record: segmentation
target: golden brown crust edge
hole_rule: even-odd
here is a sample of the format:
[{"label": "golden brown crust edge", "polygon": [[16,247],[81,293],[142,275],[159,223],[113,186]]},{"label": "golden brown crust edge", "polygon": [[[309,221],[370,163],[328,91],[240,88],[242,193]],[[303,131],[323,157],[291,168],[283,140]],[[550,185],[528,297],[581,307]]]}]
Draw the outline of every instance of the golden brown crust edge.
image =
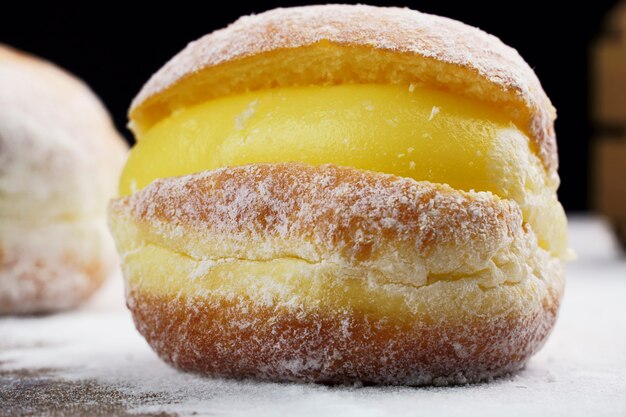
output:
[{"label": "golden brown crust edge", "polygon": [[[181,369],[225,376],[325,382],[363,382],[413,385],[476,382],[517,370],[541,347],[554,323],[563,289],[561,263],[537,248],[532,231],[525,229],[516,205],[486,193],[465,193],[440,185],[331,165],[316,167],[289,163],[234,167],[183,177],[160,180],[134,195],[112,202],[109,221],[125,264],[128,304],[138,328],[161,358]],[[343,279],[356,279],[373,294],[402,300],[399,308],[378,307],[365,311],[348,305],[282,302],[278,297],[268,304],[254,289],[249,292],[159,292],[145,285],[151,278],[129,259],[152,243],[196,261],[243,260],[301,259],[311,265],[331,265],[323,279],[340,285],[319,288],[340,288]],[[304,273],[298,280],[315,280],[317,275]],[[294,295],[306,299],[307,295],[289,292],[287,299]],[[253,278],[259,281],[272,279],[265,276]]]},{"label": "golden brown crust edge", "polygon": [[131,291],[126,298],[137,328],[160,357],[168,363],[182,370],[237,378],[255,378],[276,381],[295,381],[337,383],[366,383],[399,385],[462,384],[488,380],[517,371],[542,347],[556,320],[560,294],[556,295],[537,310],[519,316],[472,319],[462,318],[453,322],[425,322],[416,317],[373,317],[353,311],[326,312],[316,308],[292,311],[260,306],[247,300],[203,299],[170,296],[162,297],[139,291]]},{"label": "golden brown crust edge", "polygon": [[[212,98],[243,91],[287,85],[295,85],[381,82],[423,84],[493,103],[504,110],[534,141],[537,152],[549,173],[555,173],[558,163],[554,125],[555,111],[534,72],[515,50],[505,45],[497,38],[478,29],[454,20],[406,9],[355,5],[326,5],[276,9],[257,15],[243,17],[224,29],[211,33],[190,44],[163,67],[146,84],[131,104],[131,126],[136,131],[141,131],[176,109]],[[192,94],[177,94],[199,79],[201,88],[195,88]]]}]

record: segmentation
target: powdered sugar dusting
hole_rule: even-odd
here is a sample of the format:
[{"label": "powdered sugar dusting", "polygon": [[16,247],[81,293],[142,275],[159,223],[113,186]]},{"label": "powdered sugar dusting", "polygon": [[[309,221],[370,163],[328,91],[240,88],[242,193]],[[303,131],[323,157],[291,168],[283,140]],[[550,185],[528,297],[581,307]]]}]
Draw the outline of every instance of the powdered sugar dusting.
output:
[{"label": "powdered sugar dusting", "polygon": [[431,110],[431,112],[428,119],[430,121],[439,113],[441,109],[439,107],[435,106],[433,106]]},{"label": "powdered sugar dusting", "polygon": [[249,104],[244,111],[235,117],[235,129],[240,131],[244,129],[249,119],[255,114],[255,110],[258,100],[253,100]]}]

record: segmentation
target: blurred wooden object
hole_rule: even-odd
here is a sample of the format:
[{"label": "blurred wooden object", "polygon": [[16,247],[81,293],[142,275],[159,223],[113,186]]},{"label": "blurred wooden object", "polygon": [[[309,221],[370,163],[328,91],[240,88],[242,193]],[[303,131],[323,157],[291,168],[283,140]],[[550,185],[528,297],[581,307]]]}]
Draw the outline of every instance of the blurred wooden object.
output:
[{"label": "blurred wooden object", "polygon": [[617,42],[614,38],[598,43],[595,53],[596,61],[596,81],[595,86],[596,102],[594,108],[596,121],[612,126],[619,125],[623,125],[626,121],[626,43]]},{"label": "blurred wooden object", "polygon": [[605,127],[626,127],[626,2],[622,2],[612,11],[608,17],[604,31],[594,46],[592,63],[594,76],[593,91],[594,96],[593,115],[596,122]]},{"label": "blurred wooden object", "polygon": [[594,208],[609,219],[615,227],[621,242],[626,248],[626,2],[622,2],[609,14],[605,31],[595,44],[592,52],[593,88],[593,101],[592,112],[597,131],[602,132],[602,137],[595,140],[593,144],[594,158],[593,157],[592,193]]},{"label": "blurred wooden object", "polygon": [[607,139],[597,140],[595,144],[594,167],[595,165],[594,192],[595,206],[601,213],[609,218],[616,228],[622,244],[626,245],[626,140],[624,138],[615,140]]}]

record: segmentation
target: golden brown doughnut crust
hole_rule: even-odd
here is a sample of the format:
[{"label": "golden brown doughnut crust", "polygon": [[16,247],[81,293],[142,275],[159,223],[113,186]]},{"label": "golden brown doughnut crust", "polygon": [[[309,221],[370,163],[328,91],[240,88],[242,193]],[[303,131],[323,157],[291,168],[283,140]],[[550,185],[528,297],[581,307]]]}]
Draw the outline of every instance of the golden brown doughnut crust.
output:
[{"label": "golden brown doughnut crust", "polygon": [[277,9],[256,15],[243,17],[224,29],[216,31],[191,43],[164,66],[148,81],[130,106],[131,126],[135,131],[142,131],[177,109],[213,98],[244,91],[288,85],[359,83],[382,83],[423,84],[490,102],[504,110],[519,127],[528,133],[536,145],[536,150],[549,173],[555,173],[558,162],[553,124],[556,113],[534,72],[514,49],[502,43],[499,39],[480,30],[457,21],[408,9],[378,7],[362,5],[324,5]]},{"label": "golden brown doughnut crust", "polygon": [[[466,318],[455,321],[426,322],[416,319],[377,317],[351,311],[329,312],[314,309],[292,312],[259,306],[247,300],[237,302],[183,297],[159,297],[136,290],[128,293],[128,304],[138,330],[163,360],[183,370],[237,378],[251,377],[276,381],[298,381],[336,383],[366,383],[399,385],[460,384],[487,380],[519,370],[544,343],[555,322],[559,300],[547,300],[544,308],[524,316],[475,319]],[[246,318],[246,327],[241,327],[242,317]]]},{"label": "golden brown doughnut crust", "polygon": [[[332,165],[315,167],[292,163],[232,167],[182,177],[159,180],[133,195],[112,202],[109,222],[124,262],[128,304],[138,328],[156,352],[178,368],[218,375],[283,380],[401,384],[462,383],[487,379],[518,369],[540,348],[554,323],[563,287],[561,264],[538,247],[533,232],[523,225],[517,205],[487,193],[464,192],[442,185]],[[176,283],[170,291],[150,284],[152,272],[134,258],[155,246],[174,263],[160,259],[159,272]],[[291,262],[285,276],[259,274],[257,266],[275,262]],[[193,273],[187,274],[184,263],[193,264]],[[225,273],[218,271],[222,264],[231,268]]]}]

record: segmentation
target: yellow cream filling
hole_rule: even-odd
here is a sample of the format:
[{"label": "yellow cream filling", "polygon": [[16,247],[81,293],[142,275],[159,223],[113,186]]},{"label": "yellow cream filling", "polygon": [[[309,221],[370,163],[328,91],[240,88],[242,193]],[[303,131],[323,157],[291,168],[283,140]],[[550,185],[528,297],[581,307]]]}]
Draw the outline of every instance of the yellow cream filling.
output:
[{"label": "yellow cream filling", "polygon": [[567,251],[565,215],[555,193],[558,183],[547,176],[526,134],[512,123],[499,109],[478,101],[423,87],[384,85],[339,85],[294,87],[257,91],[216,99],[178,111],[158,123],[141,136],[131,153],[121,179],[120,193],[127,195],[146,186],[155,179],[249,163],[298,161],[315,165],[331,163],[449,185],[464,190],[490,191],[497,195],[517,202],[538,238],[540,245],[559,257]]},{"label": "yellow cream filling", "polygon": [[282,308],[298,310],[305,308],[318,308],[323,312],[344,311],[356,311],[377,317],[393,317],[397,319],[420,317],[421,321],[428,322],[445,318],[453,319],[459,316],[500,316],[525,314],[540,305],[545,291],[543,282],[537,279],[528,279],[513,286],[503,285],[484,288],[480,277],[468,277],[460,285],[458,281],[440,281],[421,287],[391,284],[358,276],[351,277],[332,264],[313,264],[293,258],[281,258],[265,261],[236,260],[200,261],[153,244],[146,244],[126,256],[124,260],[124,272],[128,279],[129,288],[174,299],[182,295],[192,295],[217,304],[224,300],[236,303],[243,299],[253,300],[257,305],[274,308],[277,312]]}]

